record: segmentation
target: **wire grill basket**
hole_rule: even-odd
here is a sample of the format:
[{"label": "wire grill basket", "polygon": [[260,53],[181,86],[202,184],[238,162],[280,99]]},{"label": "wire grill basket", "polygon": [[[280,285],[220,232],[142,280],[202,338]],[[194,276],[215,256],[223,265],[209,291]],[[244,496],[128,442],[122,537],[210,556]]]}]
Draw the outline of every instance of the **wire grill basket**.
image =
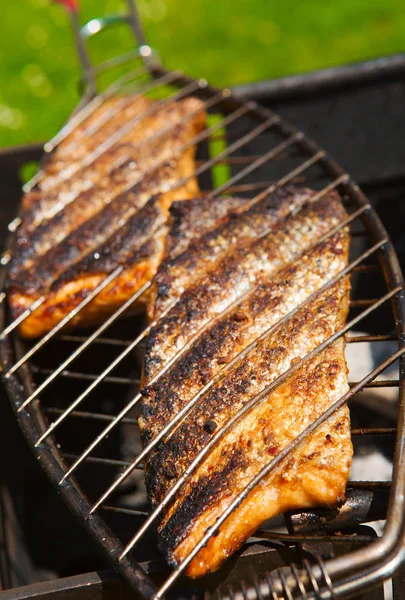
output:
[{"label": "wire grill basket", "polygon": [[[348,225],[352,235],[351,264],[327,284],[327,288],[350,272],[353,290],[348,323],[243,407],[228,423],[219,429],[174,486],[160,506],[150,513],[114,502],[121,491],[131,481],[154,446],[175,426],[184,413],[175,416],[159,435],[139,453],[117,458],[117,440],[129,429],[135,436],[140,356],[144,339],[155,323],[145,325],[142,318],[132,318],[123,328],[121,319],[139,297],[148,290],[149,282],[102,324],[89,332],[68,334],[64,327],[122,272],[123,266],[118,266],[75,309],[38,342],[29,345],[18,337],[17,326],[43,303],[42,297],[15,321],[10,321],[4,288],[1,307],[1,357],[4,380],[18,420],[36,456],[61,495],[135,589],[145,598],[161,598],[171,589],[189,563],[237,505],[270,471],[275,470],[298,445],[345,402],[354,401],[363,389],[375,387],[399,387],[400,395],[397,430],[354,428],[351,435],[396,436],[393,480],[384,533],[377,541],[370,534],[356,537],[358,549],[324,561],[319,553],[314,552],[310,561],[302,559],[300,565],[277,571],[237,591],[220,589],[217,593],[220,598],[334,598],[346,596],[391,576],[401,563],[404,526],[405,463],[403,453],[404,401],[403,358],[405,351],[405,304],[402,277],[390,239],[370,204],[351,178],[317,145],[273,113],[226,90],[214,89],[204,80],[193,80],[178,72],[168,72],[151,58],[152,52],[145,43],[131,2],[130,21],[142,44],[137,52],[139,64],[100,94],[94,95],[97,70],[90,66],[84,53],[85,78],[88,85],[84,100],[65,127],[44,148],[49,154],[75,126],[84,121],[104,100],[120,92],[124,98],[140,94],[159,98],[155,106],[136,118],[137,123],[162,107],[191,95],[200,97],[209,116],[207,128],[188,144],[198,144],[196,173],[204,194],[214,198],[226,193],[240,195],[252,203],[291,183],[315,188],[318,199],[336,188],[342,196],[349,217],[325,237]],[[225,432],[304,362],[345,334],[349,344],[380,344],[388,340],[399,343],[392,355],[359,381],[351,381],[351,389],[259,472],[211,527],[188,557],[156,585],[138,564],[137,549],[164,507]],[[256,537],[290,545],[320,540],[319,534],[305,537],[262,531]],[[135,125],[129,120],[85,160],[88,165]],[[387,489],[387,483],[351,482],[348,491]],[[5,275],[13,244],[14,234],[21,221],[18,216],[10,225],[10,245],[2,259]],[[399,360],[399,379],[376,379]],[[378,333],[359,335],[355,330],[367,331],[370,322],[382,325]],[[325,534],[328,541],[344,544],[347,540],[344,535]],[[25,188],[28,189],[40,181],[41,170]],[[364,298],[364,290],[377,289],[374,296]],[[117,525],[117,518],[125,518],[125,532]],[[83,57],[82,34],[77,34],[78,46]],[[183,412],[190,411],[198,400],[194,398]],[[71,442],[79,439],[80,449]]]}]

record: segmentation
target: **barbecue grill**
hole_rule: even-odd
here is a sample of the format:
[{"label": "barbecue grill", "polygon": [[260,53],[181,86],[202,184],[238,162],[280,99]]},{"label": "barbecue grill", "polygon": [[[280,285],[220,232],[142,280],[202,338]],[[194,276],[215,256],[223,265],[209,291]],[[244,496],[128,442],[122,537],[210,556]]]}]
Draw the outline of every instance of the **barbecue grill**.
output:
[{"label": "barbecue grill", "polygon": [[[135,318],[121,322],[134,298],[98,328],[88,332],[64,333],[63,328],[118,272],[112,272],[93,294],[86,297],[74,313],[38,342],[28,345],[17,336],[16,323],[10,321],[4,293],[2,307],[3,330],[1,352],[4,379],[17,419],[38,459],[63,498],[135,590],[144,598],[160,597],[167,592],[175,597],[217,593],[220,598],[322,598],[345,597],[369,588],[394,574],[402,562],[403,512],[403,396],[399,405],[397,431],[368,427],[360,422],[353,431],[354,443],[365,436],[395,436],[394,476],[390,487],[384,482],[349,482],[347,503],[338,511],[306,511],[284,516],[288,532],[261,530],[254,537],[261,542],[245,550],[237,561],[244,563],[245,581],[234,581],[228,589],[226,568],[199,582],[189,582],[180,577],[185,564],[171,572],[161,564],[143,536],[149,536],[156,514],[149,515],[138,498],[140,485],[139,469],[146,452],[136,447],[136,411],[142,343],[150,326]],[[350,400],[355,411],[361,389],[397,386],[403,394],[403,365],[400,359],[399,379],[375,379],[404,354],[404,310],[403,281],[392,243],[372,207],[351,177],[314,143],[275,114],[226,90],[216,90],[203,81],[166,71],[153,58],[152,51],[146,44],[132,3],[129,20],[138,41],[138,51],[95,70],[89,64],[81,33],[76,38],[83,63],[86,88],[83,101],[69,123],[46,147],[47,152],[98,103],[101,95],[95,96],[96,77],[106,67],[111,68],[137,56],[141,66],[102,93],[101,98],[130,86],[132,93],[164,92],[159,105],[190,95],[199,95],[210,115],[208,129],[199,136],[197,173],[201,189],[215,197],[225,192],[256,200],[289,183],[312,186],[320,196],[338,188],[350,217],[340,227],[350,225],[353,243],[350,266],[338,277],[351,273],[353,290],[348,324],[338,335],[347,335],[349,344],[398,342],[398,350],[362,379],[351,383],[351,390],[333,409]],[[359,524],[386,518],[384,532],[378,540],[370,529]],[[300,438],[267,465],[266,471],[273,469],[300,443]],[[13,235],[1,262],[6,268],[13,242]],[[194,555],[219,525],[219,521],[209,529]],[[19,217],[8,226],[12,235],[19,224]],[[124,455],[117,456],[123,440],[126,447]],[[386,512],[387,486],[391,495]],[[359,335],[352,330],[361,328],[366,333]],[[77,15],[73,10],[72,19],[76,28]],[[309,435],[318,422],[303,433]],[[257,483],[258,477],[244,493]]]}]

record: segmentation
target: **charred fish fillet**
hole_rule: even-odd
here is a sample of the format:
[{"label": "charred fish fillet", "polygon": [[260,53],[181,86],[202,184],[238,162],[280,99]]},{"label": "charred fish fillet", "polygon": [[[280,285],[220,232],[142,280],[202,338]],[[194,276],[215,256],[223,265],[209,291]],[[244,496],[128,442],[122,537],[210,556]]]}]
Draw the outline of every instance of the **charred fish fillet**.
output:
[{"label": "charred fish fillet", "polygon": [[[151,507],[156,508],[212,438],[248,403],[260,398],[217,442],[194,468],[171,502],[161,511],[158,523],[159,545],[170,564],[177,565],[189,554],[217,519],[256,474],[293,439],[348,390],[347,369],[344,357],[344,341],[339,339],[310,360],[304,360],[308,354],[343,326],[348,310],[349,281],[345,277],[329,288],[327,284],[348,264],[349,233],[344,229],[322,240],[346,215],[336,193],[311,203],[312,194],[306,191],[307,202],[299,212],[282,220],[266,234],[228,252],[212,271],[192,282],[174,306],[153,329],[147,343],[141,412],[139,421],[143,444],[149,444],[181,410],[183,415],[146,461],[146,484]],[[219,528],[218,532],[188,565],[187,574],[194,578],[215,570],[266,520],[288,510],[318,506],[332,506],[343,502],[352,454],[348,408],[343,407],[258,485]],[[276,380],[295,364],[295,369],[278,384]],[[201,311],[193,299],[200,298]]]},{"label": "charred fish fillet", "polygon": [[[198,184],[193,175],[195,168],[195,146],[192,141],[204,128],[205,116],[203,103],[195,98],[189,98],[156,112],[154,119],[150,117],[125,146],[125,162],[111,169],[108,157],[103,156],[103,168],[96,174],[95,165],[91,165],[98,183],[82,192],[80,187],[87,176],[85,168],[67,181],[63,180],[49,190],[31,192],[39,195],[38,201],[31,203],[18,234],[9,274],[9,303],[14,317],[18,316],[40,297],[46,298],[44,303],[20,325],[20,333],[26,337],[38,337],[46,333],[73,309],[113,271],[122,266],[122,272],[69,325],[96,323],[113,312],[153,277],[163,257],[164,241],[167,230],[165,223],[171,203],[175,200],[188,200],[199,195]],[[158,135],[161,130],[168,127],[168,118],[172,126],[169,132]],[[61,206],[56,210],[55,205],[62,196]],[[41,222],[37,222],[39,217],[36,211],[43,216]],[[142,306],[146,301],[147,295],[141,299]]]}]

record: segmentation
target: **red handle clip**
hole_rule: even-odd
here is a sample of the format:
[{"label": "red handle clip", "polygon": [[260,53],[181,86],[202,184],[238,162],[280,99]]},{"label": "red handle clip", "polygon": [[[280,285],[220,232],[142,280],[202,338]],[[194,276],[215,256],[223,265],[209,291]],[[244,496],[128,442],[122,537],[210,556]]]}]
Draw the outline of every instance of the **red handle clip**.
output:
[{"label": "red handle clip", "polygon": [[56,3],[62,4],[66,9],[69,12],[77,12],[79,8],[78,1],[76,0],[52,0]]}]

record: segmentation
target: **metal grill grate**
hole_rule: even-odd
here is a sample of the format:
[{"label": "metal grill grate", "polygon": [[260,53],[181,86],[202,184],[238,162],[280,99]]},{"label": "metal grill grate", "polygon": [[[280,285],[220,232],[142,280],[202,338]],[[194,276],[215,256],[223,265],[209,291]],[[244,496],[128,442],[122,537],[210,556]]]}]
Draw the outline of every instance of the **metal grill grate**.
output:
[{"label": "metal grill grate", "polygon": [[[391,365],[405,354],[403,317],[405,313],[403,281],[390,240],[367,200],[349,176],[310,140],[271,112],[232,96],[229,90],[212,89],[204,80],[194,81],[177,72],[172,74],[154,64],[148,79],[149,68],[143,67],[125,76],[81,109],[46,147],[49,152],[104,100],[118,92],[148,95],[167,92],[152,108],[124,125],[85,160],[89,164],[141,120],[169,103],[194,94],[201,98],[213,124],[186,145],[199,144],[199,158],[195,173],[205,194],[213,198],[225,193],[242,195],[249,206],[289,183],[313,187],[320,198],[336,188],[341,194],[349,217],[315,245],[320,243],[344,227],[350,226],[352,235],[352,256],[349,266],[305,302],[307,303],[350,272],[354,291],[347,325],[294,365],[241,409],[228,423],[219,429],[172,488],[162,503],[152,513],[113,503],[149,453],[193,408],[201,397],[228,369],[246,356],[272,329],[267,331],[220,371],[137,456],[120,457],[114,444],[126,428],[136,428],[136,407],[142,397],[135,391],[139,383],[139,357],[143,341],[154,324],[144,325],[141,319],[132,318],[122,328],[121,319],[129,308],[150,287],[148,282],[104,323],[87,334],[64,334],[63,330],[125,267],[119,266],[49,333],[31,346],[22,341],[16,332],[17,326],[41,305],[41,298],[13,323],[8,322],[6,303],[2,303],[3,332],[0,337],[3,375],[18,418],[31,446],[53,482],[70,506],[108,553],[114,563],[145,598],[160,598],[170,589],[193,558],[248,493],[328,417],[365,388],[403,386],[403,372],[401,363],[400,379],[375,380]],[[270,392],[308,360],[344,334],[351,345],[363,342],[379,344],[388,340],[398,340],[398,351],[359,381],[353,381],[349,391],[263,468],[209,529],[196,547],[156,588],[134,559],[134,553],[160,513],[224,434],[246,413],[265,399]],[[350,481],[349,491],[392,489],[385,532],[377,544],[373,535],[304,534],[258,531],[255,537],[292,546],[323,541],[344,545],[349,542],[366,547],[324,562],[319,554],[313,553],[313,562],[303,561],[299,569],[293,565],[287,574],[279,570],[263,583],[257,582],[245,592],[223,593],[220,597],[287,598],[339,597],[388,576],[398,564],[403,532],[404,459],[402,455],[403,407],[400,403],[393,483]],[[377,323],[382,310],[392,317],[392,330],[371,335],[354,333],[359,324],[365,332],[370,319]],[[385,292],[377,297],[362,298],[362,283],[366,277],[384,281]],[[104,517],[117,514],[128,519],[126,529],[131,535],[114,534],[105,522]],[[394,436],[395,429],[358,427],[352,431],[352,436]],[[181,356],[182,349],[154,379],[158,378]],[[376,570],[364,580],[363,571],[373,562]],[[9,227],[12,234],[21,221],[17,218]],[[3,265],[7,265],[13,242],[3,258]],[[25,189],[30,188],[40,181],[40,172]],[[225,146],[220,152],[215,151],[218,140]],[[96,483],[96,494],[88,482]],[[80,436],[75,435],[81,422]],[[66,379],[71,383],[66,393]]]}]

